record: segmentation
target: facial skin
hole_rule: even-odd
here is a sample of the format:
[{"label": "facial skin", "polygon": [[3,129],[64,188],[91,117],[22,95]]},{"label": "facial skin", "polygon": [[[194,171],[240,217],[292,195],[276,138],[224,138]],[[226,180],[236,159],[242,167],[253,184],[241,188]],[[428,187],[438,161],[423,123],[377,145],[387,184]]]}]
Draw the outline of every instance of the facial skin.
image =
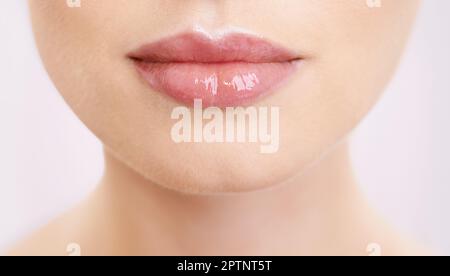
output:
[{"label": "facial skin", "polygon": [[[29,1],[33,25],[39,50],[46,67],[57,88],[78,117],[100,138],[108,152],[154,183],[182,192],[201,193],[237,192],[252,190],[275,185],[306,171],[320,158],[346,137],[376,102],[393,73],[406,41],[418,4],[416,0],[382,1],[380,8],[369,8],[365,0],[253,0],[241,1],[113,0],[81,1],[81,8],[68,8],[65,0]],[[142,45],[192,28],[199,25],[210,31],[230,27],[245,29],[302,54],[305,58],[304,63],[291,79],[270,96],[257,102],[256,106],[278,106],[280,110],[280,148],[276,154],[260,154],[259,144],[187,143],[175,144],[169,134],[174,123],[170,116],[173,109],[180,104],[160,93],[151,90],[140,78],[127,54]]]}]

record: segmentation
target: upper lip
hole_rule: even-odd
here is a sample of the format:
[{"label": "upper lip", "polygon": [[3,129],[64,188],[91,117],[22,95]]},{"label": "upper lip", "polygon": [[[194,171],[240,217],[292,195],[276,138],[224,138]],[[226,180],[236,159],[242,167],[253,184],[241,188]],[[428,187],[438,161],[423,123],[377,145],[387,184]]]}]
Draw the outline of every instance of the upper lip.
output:
[{"label": "upper lip", "polygon": [[197,32],[187,32],[144,45],[136,50],[128,54],[128,57],[136,61],[152,63],[226,63],[235,62],[258,63],[265,63],[288,62],[299,60],[302,58],[293,51],[261,38],[255,36],[242,33],[233,33],[214,39]]}]

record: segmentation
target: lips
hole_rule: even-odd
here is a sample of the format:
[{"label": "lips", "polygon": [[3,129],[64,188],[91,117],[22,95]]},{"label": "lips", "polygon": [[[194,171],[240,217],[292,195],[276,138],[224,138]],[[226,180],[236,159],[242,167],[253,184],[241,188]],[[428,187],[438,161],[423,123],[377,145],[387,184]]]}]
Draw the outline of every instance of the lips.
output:
[{"label": "lips", "polygon": [[191,32],[170,37],[141,47],[128,55],[134,60],[137,70],[152,89],[166,94],[178,101],[191,106],[195,99],[201,99],[204,106],[228,107],[249,104],[275,91],[277,87],[295,71],[301,59],[291,51],[260,38],[245,34],[231,34],[215,39],[202,33]]}]

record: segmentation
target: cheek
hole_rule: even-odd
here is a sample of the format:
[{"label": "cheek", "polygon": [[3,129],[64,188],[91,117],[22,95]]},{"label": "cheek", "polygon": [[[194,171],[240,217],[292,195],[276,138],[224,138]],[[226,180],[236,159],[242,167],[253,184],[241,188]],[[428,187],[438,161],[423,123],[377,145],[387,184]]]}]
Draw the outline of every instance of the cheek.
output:
[{"label": "cheek", "polygon": [[[114,21],[111,17],[118,12],[112,12],[112,8],[117,9],[118,5],[106,5],[107,1],[82,1],[82,8],[69,8],[64,0],[59,1],[47,1],[41,4],[40,1],[30,1],[30,8],[34,32],[41,57],[49,74],[57,88],[69,105],[86,125],[92,129],[98,136],[105,136],[107,126],[116,121],[115,117],[123,104],[127,99],[123,92],[133,88],[125,89],[124,78],[132,79],[132,73],[128,68],[128,62],[125,57],[123,49],[119,49],[119,37],[115,31],[124,33],[119,26],[118,20]],[[115,125],[114,131],[120,130],[120,125]]]},{"label": "cheek", "polygon": [[351,1],[352,5],[341,4],[326,8],[326,17],[312,21],[320,34],[316,41],[320,49],[316,56],[307,61],[302,72],[291,89],[283,102],[284,110],[284,145],[288,145],[291,152],[290,157],[296,159],[297,164],[306,164],[323,153],[331,146],[347,135],[361,120],[374,105],[392,76],[405,45],[417,8],[418,1],[383,1],[382,7],[371,9],[361,5],[361,1]]},{"label": "cheek", "polygon": [[324,27],[324,31],[327,36],[327,41],[321,41],[325,46],[316,62],[319,82],[323,85],[318,97],[322,98],[322,104],[328,103],[329,108],[337,110],[336,114],[340,114],[354,121],[360,119],[374,104],[394,73],[397,64],[404,49],[417,8],[418,1],[401,0],[399,1],[382,1],[380,7],[354,6],[358,8],[352,11],[346,10],[331,17],[328,27]]}]

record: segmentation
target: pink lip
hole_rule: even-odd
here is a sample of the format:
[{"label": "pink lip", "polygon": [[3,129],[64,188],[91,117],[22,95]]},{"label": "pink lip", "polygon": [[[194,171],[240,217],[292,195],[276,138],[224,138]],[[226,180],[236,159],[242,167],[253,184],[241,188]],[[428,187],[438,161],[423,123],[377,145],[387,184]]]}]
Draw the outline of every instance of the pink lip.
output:
[{"label": "pink lip", "polygon": [[135,61],[138,71],[153,89],[164,93],[185,104],[192,105],[195,99],[201,99],[204,106],[215,106],[222,107],[243,105],[256,100],[272,92],[284,80],[296,70],[299,57],[289,50],[275,45],[265,40],[245,34],[230,34],[217,39],[212,39],[201,33],[194,33],[190,32],[168,38],[143,46],[128,56]]}]

